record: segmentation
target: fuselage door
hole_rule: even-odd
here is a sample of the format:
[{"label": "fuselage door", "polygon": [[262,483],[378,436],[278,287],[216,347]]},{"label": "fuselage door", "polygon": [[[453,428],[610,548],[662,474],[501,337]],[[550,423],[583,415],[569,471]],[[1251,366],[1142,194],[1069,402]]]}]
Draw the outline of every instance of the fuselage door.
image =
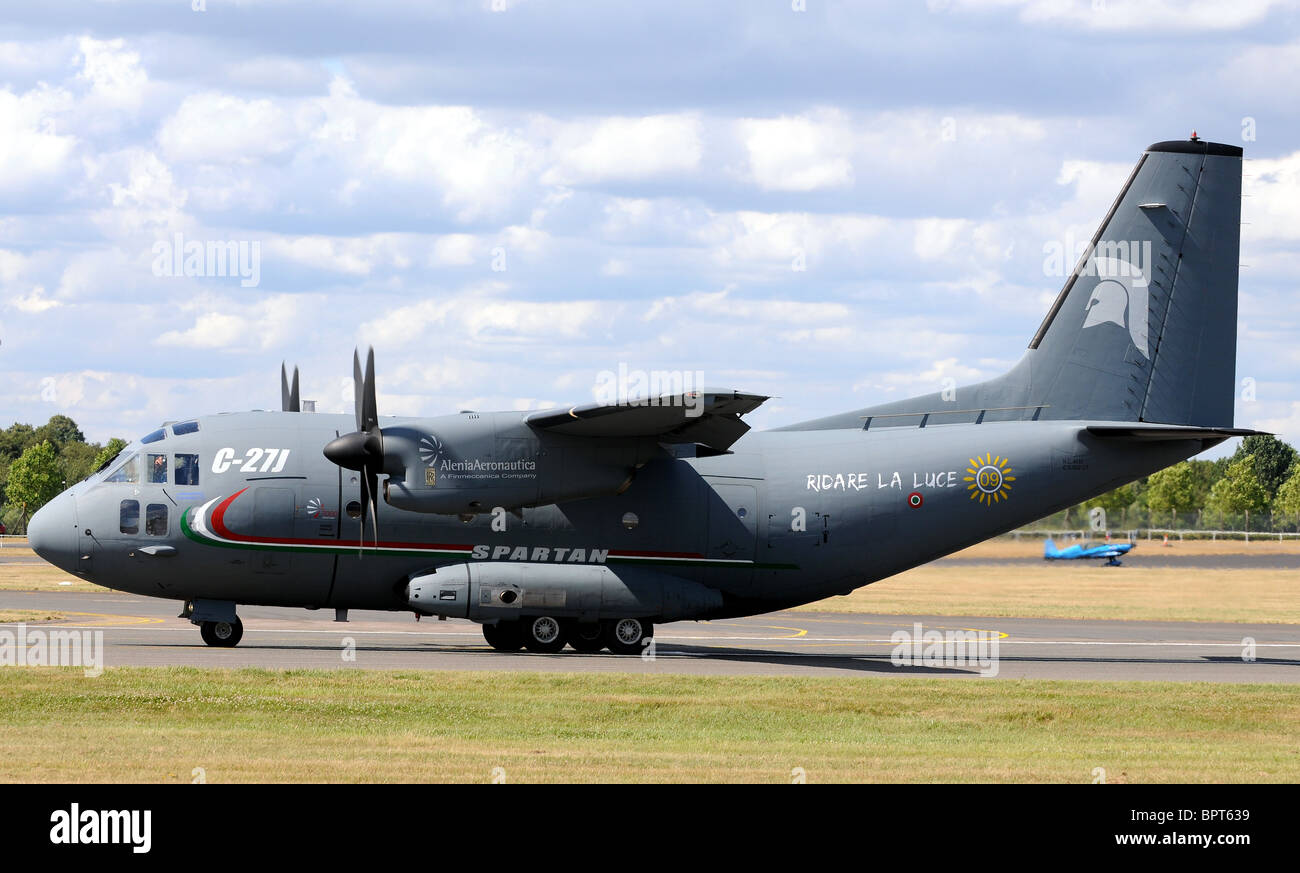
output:
[{"label": "fuselage door", "polygon": [[755,557],[757,537],[756,521],[758,517],[757,490],[754,485],[705,479],[710,488],[708,495],[709,539],[707,557],[715,559],[753,561]]}]

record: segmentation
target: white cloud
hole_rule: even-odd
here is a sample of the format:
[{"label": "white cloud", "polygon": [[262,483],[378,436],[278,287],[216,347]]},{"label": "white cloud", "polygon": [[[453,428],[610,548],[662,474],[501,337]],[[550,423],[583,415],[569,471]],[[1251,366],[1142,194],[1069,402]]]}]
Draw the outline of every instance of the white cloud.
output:
[{"label": "white cloud", "polygon": [[1238,30],[1261,21],[1272,9],[1284,6],[1284,0],[1234,0],[1230,4],[1214,0],[1103,0],[1099,3],[1094,0],[926,0],[931,9],[937,11],[952,8],[973,11],[1008,8],[1018,10],[1020,19],[1028,23],[1075,26],[1100,31],[1156,30],[1223,31]]},{"label": "white cloud", "polygon": [[589,184],[617,180],[639,180],[693,172],[700,165],[703,149],[700,119],[692,113],[638,117],[611,117],[592,122],[571,123],[561,126],[552,146],[554,165],[542,175],[541,182],[550,185],[568,185]]},{"label": "white cloud", "polygon": [[40,313],[63,305],[59,301],[46,298],[44,288],[37,285],[30,293],[24,296],[15,297],[11,302],[14,307],[23,312],[30,313]]},{"label": "white cloud", "polygon": [[157,139],[168,160],[190,162],[247,163],[283,153],[298,143],[299,137],[293,120],[281,106],[268,99],[246,100],[218,93],[205,93],[187,96],[173,114],[163,122]]},{"label": "white cloud", "polygon": [[192,328],[166,331],[155,340],[158,345],[188,349],[234,351],[265,350],[280,347],[289,338],[301,333],[304,314],[320,304],[320,298],[306,295],[273,295],[260,298],[255,307],[242,306],[233,299],[202,299],[187,305],[185,309],[197,312]]},{"label": "white cloud", "polygon": [[851,186],[854,179],[851,157],[854,136],[845,114],[831,110],[823,110],[811,116],[747,119],[737,122],[738,133],[747,152],[749,177],[764,190],[801,191]]},{"label": "white cloud", "polygon": [[0,187],[10,192],[30,188],[68,171],[76,140],[72,136],[58,133],[58,119],[72,107],[72,97],[67,91],[43,85],[19,96],[8,89],[0,89]]},{"label": "white cloud", "polygon": [[98,40],[88,37],[81,37],[78,41],[78,60],[83,64],[77,78],[89,83],[91,92],[97,103],[122,109],[135,109],[140,106],[148,76],[141,65],[139,53],[127,48],[124,39]]}]

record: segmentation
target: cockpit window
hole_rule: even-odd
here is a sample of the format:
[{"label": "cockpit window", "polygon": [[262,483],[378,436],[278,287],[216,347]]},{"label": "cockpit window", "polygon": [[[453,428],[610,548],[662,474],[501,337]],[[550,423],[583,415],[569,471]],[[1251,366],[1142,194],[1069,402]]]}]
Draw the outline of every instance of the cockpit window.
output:
[{"label": "cockpit window", "polygon": [[168,510],[165,504],[148,504],[146,511],[145,534],[152,536],[166,536],[168,531]]},{"label": "cockpit window", "polygon": [[147,460],[145,465],[148,484],[167,484],[167,455],[163,453],[154,454],[152,453],[147,455]]},{"label": "cockpit window", "polygon": [[165,438],[165,429],[160,428],[152,432],[141,438],[141,442],[146,444],[159,441]]},{"label": "cockpit window", "polygon": [[129,457],[104,480],[110,482],[138,484],[140,480],[139,455],[137,454]]},{"label": "cockpit window", "polygon": [[195,420],[177,423],[172,426],[172,431],[174,435],[179,436],[199,432],[199,423]]},{"label": "cockpit window", "polygon": [[120,533],[134,535],[139,533],[139,522],[140,506],[138,500],[121,500],[120,509]]},{"label": "cockpit window", "polygon": [[183,485],[194,486],[199,485],[199,454],[183,453],[177,453],[175,457],[174,470],[175,474],[174,479],[175,484],[179,486]]}]

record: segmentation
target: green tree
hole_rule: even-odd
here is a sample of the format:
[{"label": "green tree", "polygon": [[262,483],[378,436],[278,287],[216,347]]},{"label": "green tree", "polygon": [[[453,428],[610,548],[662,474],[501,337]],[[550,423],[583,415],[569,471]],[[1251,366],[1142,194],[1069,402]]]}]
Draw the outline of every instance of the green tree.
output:
[{"label": "green tree", "polygon": [[50,441],[43,441],[27,448],[10,467],[6,491],[9,504],[20,507],[20,517],[25,527],[26,520],[41,507],[63,490],[63,477],[57,453]]},{"label": "green tree", "polygon": [[70,442],[62,445],[58,452],[60,467],[62,471],[63,480],[70,485],[83,480],[95,470],[94,461],[101,449],[100,445],[81,442]]},{"label": "green tree", "polygon": [[111,461],[126,447],[127,443],[122,439],[114,437],[98,452],[93,461],[91,467],[91,472],[95,472]]},{"label": "green tree", "polygon": [[72,419],[65,415],[57,414],[50,418],[46,424],[36,429],[33,442],[48,440],[58,449],[70,443],[85,443],[84,434]]},{"label": "green tree", "polygon": [[1300,530],[1300,465],[1293,467],[1290,475],[1279,488],[1273,503],[1274,512],[1285,517],[1289,516],[1297,519],[1297,529]]},{"label": "green tree", "polygon": [[7,428],[0,431],[0,457],[10,461],[16,459],[34,440],[35,432],[31,425],[23,423],[16,423]]},{"label": "green tree", "polygon": [[1269,434],[1257,434],[1245,438],[1232,457],[1233,462],[1252,454],[1256,460],[1256,473],[1271,502],[1282,484],[1288,477],[1292,467],[1300,457],[1295,449],[1286,443]]},{"label": "green tree", "polygon": [[1260,512],[1270,504],[1270,497],[1260,479],[1258,462],[1254,455],[1248,454],[1229,463],[1223,477],[1216,482],[1211,490],[1208,501],[1210,508],[1229,514],[1245,514],[1248,532],[1251,512]]},{"label": "green tree", "polygon": [[1199,507],[1204,497],[1203,476],[1191,462],[1185,461],[1154,473],[1148,478],[1146,496],[1147,507],[1153,512],[1170,512],[1173,527],[1177,527],[1177,512],[1187,512]]}]

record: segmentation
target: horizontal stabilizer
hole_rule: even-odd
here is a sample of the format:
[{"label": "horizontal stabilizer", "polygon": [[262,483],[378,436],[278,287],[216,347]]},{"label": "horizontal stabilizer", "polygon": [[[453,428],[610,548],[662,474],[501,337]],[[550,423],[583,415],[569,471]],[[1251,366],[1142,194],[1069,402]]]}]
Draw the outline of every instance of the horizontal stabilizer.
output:
[{"label": "horizontal stabilizer", "polygon": [[586,404],[563,410],[544,410],[531,414],[526,420],[530,426],[551,432],[574,436],[611,438],[654,437],[665,443],[696,443],[723,452],[750,429],[740,418],[760,405],[769,397],[738,392],[707,389],[702,391],[625,402],[621,404]]},{"label": "horizontal stabilizer", "polygon": [[1262,432],[1246,429],[1230,428],[1194,427],[1154,424],[1118,424],[1114,425],[1093,425],[1087,427],[1088,432],[1096,436],[1109,439],[1154,441],[1191,440],[1195,439],[1220,441],[1234,437],[1243,437],[1262,434]]}]

